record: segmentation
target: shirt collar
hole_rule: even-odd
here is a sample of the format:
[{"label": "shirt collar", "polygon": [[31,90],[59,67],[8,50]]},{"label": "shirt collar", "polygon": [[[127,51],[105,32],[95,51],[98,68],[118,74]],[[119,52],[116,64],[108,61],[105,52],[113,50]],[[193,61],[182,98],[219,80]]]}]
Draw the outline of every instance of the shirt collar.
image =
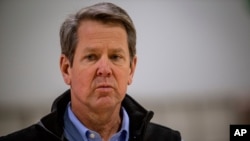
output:
[{"label": "shirt collar", "polygon": [[[64,132],[67,139],[68,137],[69,141],[83,141],[91,139],[95,140],[99,137],[101,141],[101,138],[99,134],[94,131],[91,130],[84,126],[77,118],[71,109],[70,103],[69,103],[66,109],[66,111],[64,115]],[[125,109],[125,108],[122,107],[122,116],[123,116],[122,120],[122,124],[121,128],[117,133],[112,136],[110,140],[112,141],[115,140],[124,141],[128,141],[129,135],[129,117]]]}]

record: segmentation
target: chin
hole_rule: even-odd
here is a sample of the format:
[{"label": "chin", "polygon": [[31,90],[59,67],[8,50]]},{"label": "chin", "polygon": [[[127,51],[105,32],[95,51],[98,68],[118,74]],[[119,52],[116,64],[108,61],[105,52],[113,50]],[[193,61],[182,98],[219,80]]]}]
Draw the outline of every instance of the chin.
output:
[{"label": "chin", "polygon": [[119,105],[120,102],[116,99],[114,97],[106,96],[102,96],[104,97],[100,97],[95,101],[97,102],[95,102],[98,107],[98,108],[102,109],[115,107],[118,105]]}]

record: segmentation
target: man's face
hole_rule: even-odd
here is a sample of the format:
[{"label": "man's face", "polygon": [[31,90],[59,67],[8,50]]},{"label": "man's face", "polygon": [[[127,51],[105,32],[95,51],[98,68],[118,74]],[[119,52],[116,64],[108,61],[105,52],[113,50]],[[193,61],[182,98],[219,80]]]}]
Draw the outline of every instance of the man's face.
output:
[{"label": "man's face", "polygon": [[78,36],[78,43],[75,51],[74,60],[72,66],[70,67],[68,59],[63,55],[61,57],[61,68],[65,82],[71,86],[71,90],[72,106],[74,107],[84,106],[91,109],[96,110],[96,109],[103,110],[103,108],[111,108],[115,106],[119,106],[125,95],[127,89],[127,85],[131,83],[135,68],[136,64],[136,57],[132,60],[130,66],[130,57],[128,48],[127,35],[125,30],[123,26],[116,24],[103,24],[103,23],[91,20],[84,20],[80,25],[77,32]]}]

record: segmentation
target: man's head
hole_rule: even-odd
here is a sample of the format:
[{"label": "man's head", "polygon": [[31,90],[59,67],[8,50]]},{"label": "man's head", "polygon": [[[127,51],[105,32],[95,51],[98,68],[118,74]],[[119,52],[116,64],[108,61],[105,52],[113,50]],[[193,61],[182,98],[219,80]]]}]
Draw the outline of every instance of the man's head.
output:
[{"label": "man's head", "polygon": [[125,96],[127,88],[127,85],[131,84],[135,69],[137,59],[135,55],[136,51],[135,47],[136,41],[136,35],[133,23],[127,14],[124,10],[110,3],[101,3],[80,10],[77,14],[70,17],[63,23],[60,34],[61,38],[62,54],[60,60],[60,66],[63,77],[66,84],[70,85],[71,91],[71,103],[73,111],[80,116],[82,116],[82,111],[86,111],[105,112],[114,110],[118,111],[122,100]]},{"label": "man's head", "polygon": [[106,23],[116,23],[121,25],[125,27],[127,34],[127,39],[129,47],[130,59],[131,61],[136,54],[136,31],[133,23],[126,11],[119,7],[111,3],[99,3],[92,6],[87,7],[82,9],[75,14],[68,17],[62,25],[60,30],[60,34],[61,52],[63,54],[70,60],[71,65],[72,65],[74,58],[75,49],[78,41],[77,31],[81,21],[88,19],[99,21],[105,24]]}]

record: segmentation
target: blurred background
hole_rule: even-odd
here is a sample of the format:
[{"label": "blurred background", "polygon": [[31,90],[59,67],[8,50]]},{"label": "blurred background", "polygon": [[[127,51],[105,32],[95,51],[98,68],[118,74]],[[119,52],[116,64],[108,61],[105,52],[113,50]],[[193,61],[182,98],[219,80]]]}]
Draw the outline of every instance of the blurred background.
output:
[{"label": "blurred background", "polygon": [[[148,109],[153,110],[155,114],[153,121],[180,131],[185,141],[229,141],[229,124],[250,124],[250,7],[250,0],[244,0],[147,0],[135,1],[131,0],[123,1],[108,0],[127,10],[133,20],[137,30],[138,64],[133,84],[129,88],[128,93]],[[77,11],[83,7],[91,5],[101,1],[97,0],[86,1],[80,0],[69,1],[65,0],[0,0],[0,62],[1,66],[0,75],[0,136],[21,129],[39,121],[41,117],[50,112],[50,107],[53,100],[68,88],[64,83],[59,70],[60,47],[59,42],[59,27],[68,15]]]}]

